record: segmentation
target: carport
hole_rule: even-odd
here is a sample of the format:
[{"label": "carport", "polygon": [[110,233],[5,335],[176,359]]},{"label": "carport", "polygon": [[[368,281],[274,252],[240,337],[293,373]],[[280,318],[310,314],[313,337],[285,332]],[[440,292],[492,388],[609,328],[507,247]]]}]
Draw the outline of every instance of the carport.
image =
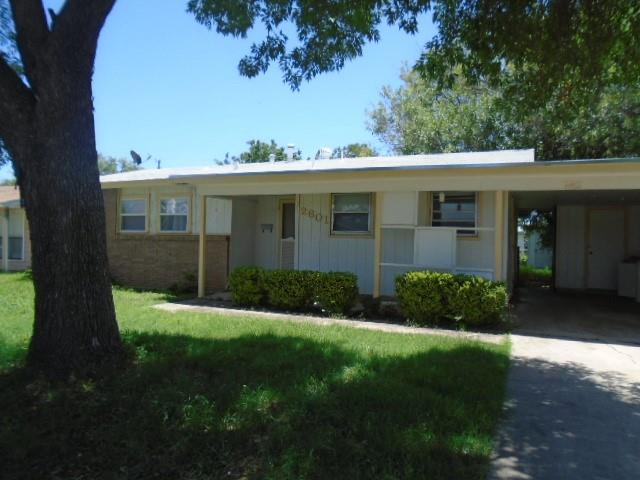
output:
[{"label": "carport", "polygon": [[[514,219],[518,212],[536,210],[553,211],[553,263],[553,289],[560,292],[576,292],[599,293],[624,297],[640,301],[640,203],[640,189],[602,190],[526,191],[512,192],[512,229],[516,228]],[[510,260],[513,266],[519,261],[512,247]],[[518,268],[513,268],[515,276]]]},{"label": "carport", "polygon": [[[552,212],[551,234],[553,239],[552,280],[547,287],[518,286],[517,254],[513,245],[510,251],[510,264],[512,268],[516,316],[518,324],[517,333],[531,336],[579,339],[626,344],[640,344],[640,189],[610,189],[527,191],[511,192],[511,219],[524,212],[535,210]],[[510,238],[513,239],[515,226],[512,220]],[[603,184],[608,178],[603,175]]]}]

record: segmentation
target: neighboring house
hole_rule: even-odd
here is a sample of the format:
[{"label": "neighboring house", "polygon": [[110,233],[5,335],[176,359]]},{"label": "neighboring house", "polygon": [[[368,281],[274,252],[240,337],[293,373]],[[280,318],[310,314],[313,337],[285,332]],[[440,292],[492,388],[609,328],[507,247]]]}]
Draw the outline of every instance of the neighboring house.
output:
[{"label": "neighboring house", "polygon": [[526,235],[527,255],[527,264],[530,266],[538,269],[551,268],[553,264],[553,250],[540,245],[540,234],[536,232],[531,232]]},{"label": "neighboring house", "polygon": [[626,258],[640,256],[640,162],[636,159],[586,160],[535,162],[533,150],[450,154],[298,161],[136,171],[101,177],[106,203],[108,244],[112,274],[116,281],[136,287],[163,288],[196,278],[200,296],[225,287],[229,271],[241,265],[301,269],[350,271],[358,275],[361,293],[393,296],[395,276],[418,268],[465,273],[513,283],[516,270],[517,212],[521,209],[556,209],[555,288],[616,291],[618,266]]},{"label": "neighboring house", "polygon": [[20,194],[19,190],[15,187],[11,186],[0,186],[0,271],[15,271],[24,270],[30,267],[30,246],[28,228],[24,211],[21,207]]}]

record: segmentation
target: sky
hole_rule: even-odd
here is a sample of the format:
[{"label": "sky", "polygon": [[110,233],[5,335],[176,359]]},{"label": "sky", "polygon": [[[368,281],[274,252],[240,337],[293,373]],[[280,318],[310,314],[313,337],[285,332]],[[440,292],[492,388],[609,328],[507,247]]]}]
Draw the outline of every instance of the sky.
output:
[{"label": "sky", "polygon": [[[366,112],[378,101],[383,85],[400,85],[399,75],[403,66],[413,64],[435,31],[429,16],[422,17],[418,34],[414,37],[389,26],[381,27],[381,41],[366,46],[362,57],[350,62],[340,71],[320,75],[294,92],[282,81],[280,69],[275,65],[265,74],[250,80],[239,75],[237,63],[249,50],[252,38],[242,39],[224,37],[199,25],[186,10],[186,1],[158,2],[151,9],[147,0],[118,0],[101,34],[93,78],[97,150],[104,155],[129,158],[129,151],[133,149],[146,159],[148,155],[161,161],[162,167],[197,166],[211,164],[228,152],[232,155],[242,153],[249,139],[274,140],[280,145],[295,144],[307,158],[323,146],[336,147],[355,142],[370,143],[383,153],[385,149],[368,130]],[[0,178],[11,177],[11,171],[6,167],[0,171]],[[52,0],[44,3],[56,9],[63,2]]]}]

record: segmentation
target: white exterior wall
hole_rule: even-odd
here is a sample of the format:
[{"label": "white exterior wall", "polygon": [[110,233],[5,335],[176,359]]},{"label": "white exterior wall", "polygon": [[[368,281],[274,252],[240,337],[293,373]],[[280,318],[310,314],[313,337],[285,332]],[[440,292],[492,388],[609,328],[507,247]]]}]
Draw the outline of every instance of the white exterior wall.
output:
[{"label": "white exterior wall", "polygon": [[298,268],[302,270],[337,271],[347,271],[358,275],[360,293],[371,294],[373,289],[373,270],[374,240],[372,236],[330,236],[331,201],[330,194],[300,195],[299,207],[316,212],[322,219],[311,218],[307,215],[299,215],[298,224]]},{"label": "white exterior wall", "polygon": [[528,238],[527,264],[535,268],[544,268],[551,267],[553,260],[553,253],[551,249],[544,248],[540,247],[539,243],[540,235],[536,232],[532,232]]},{"label": "white exterior wall", "polygon": [[[277,227],[277,220],[279,205],[279,196],[264,196],[257,199],[256,208],[256,219],[254,228],[255,234],[254,255],[255,265],[269,269],[274,269],[278,267],[278,255],[277,248],[278,244]],[[271,231],[267,229],[263,231],[262,225],[271,225]]]},{"label": "white exterior wall", "polygon": [[[383,209],[383,225],[431,226],[431,196],[429,192],[398,193],[384,194],[384,201],[393,205],[385,205]],[[455,267],[467,273],[486,276],[491,274],[482,270],[493,270],[495,266],[494,249],[495,235],[494,231],[482,231],[475,237],[457,237],[456,242],[456,254]],[[382,247],[382,263],[411,264],[414,260],[414,230],[401,228],[383,228]],[[495,224],[495,192],[478,192],[478,206],[477,227],[493,228]],[[385,266],[381,268],[381,295],[393,295],[396,277],[408,271],[415,270],[417,267]]]},{"label": "white exterior wall", "polygon": [[[587,289],[586,279],[587,275],[586,268],[586,250],[588,246],[588,223],[589,207],[581,205],[566,206],[562,205],[557,207],[556,232],[556,287],[567,289]],[[625,249],[625,257],[634,256],[640,256],[640,206],[629,206],[626,210]]]},{"label": "white exterior wall", "polygon": [[[471,269],[493,269],[495,265],[494,252],[495,233],[492,231],[480,231],[476,237],[458,237],[457,244],[457,252],[456,265],[458,268]],[[478,192],[478,214],[477,225],[480,227],[495,227],[495,192]]]}]

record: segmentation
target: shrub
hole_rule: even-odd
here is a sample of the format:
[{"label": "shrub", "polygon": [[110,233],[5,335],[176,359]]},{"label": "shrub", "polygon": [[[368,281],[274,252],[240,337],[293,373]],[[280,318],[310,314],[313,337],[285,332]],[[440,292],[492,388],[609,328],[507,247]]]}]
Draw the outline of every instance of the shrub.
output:
[{"label": "shrub", "polygon": [[355,304],[359,294],[356,275],[345,272],[327,272],[284,270],[275,270],[269,271],[256,267],[239,267],[232,272],[229,278],[229,286],[234,303],[242,305],[258,305],[265,300],[273,307],[286,309],[299,310],[309,308],[314,305],[331,314],[347,314]]},{"label": "shrub", "polygon": [[357,279],[356,274],[345,272],[317,272],[315,284],[315,298],[318,305],[321,309],[331,314],[347,314],[354,306],[359,294]]},{"label": "shrub", "polygon": [[258,267],[238,267],[232,271],[229,277],[229,287],[231,291],[232,301],[237,304],[242,305],[257,305],[261,304],[265,296],[265,270]]},{"label": "shrub", "polygon": [[314,282],[312,276],[315,272],[300,271],[292,270],[274,270],[266,272],[265,279],[265,287],[269,304],[277,308],[291,309],[298,310],[303,309],[311,305],[313,301]]},{"label": "shrub", "polygon": [[469,325],[481,325],[493,323],[499,321],[507,308],[508,294],[504,284],[479,277],[427,271],[409,272],[396,278],[396,293],[404,315],[408,319],[420,325],[435,324],[445,318],[451,319]]},{"label": "shrub", "polygon": [[403,313],[405,317],[419,325],[436,324],[448,314],[446,302],[447,297],[454,288],[455,280],[453,274],[428,271],[413,271],[397,277],[395,283],[397,296]]},{"label": "shrub", "polygon": [[486,325],[500,321],[508,305],[508,293],[505,285],[500,282],[494,282],[481,277],[462,275],[457,275],[456,280],[456,291],[448,300],[450,314],[456,320],[468,325]]}]

